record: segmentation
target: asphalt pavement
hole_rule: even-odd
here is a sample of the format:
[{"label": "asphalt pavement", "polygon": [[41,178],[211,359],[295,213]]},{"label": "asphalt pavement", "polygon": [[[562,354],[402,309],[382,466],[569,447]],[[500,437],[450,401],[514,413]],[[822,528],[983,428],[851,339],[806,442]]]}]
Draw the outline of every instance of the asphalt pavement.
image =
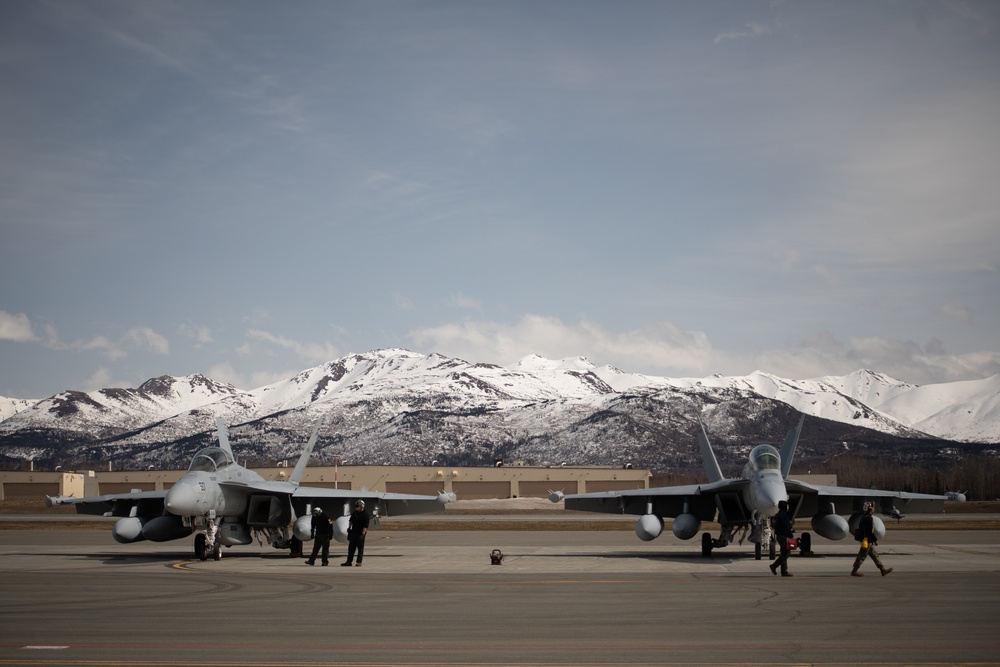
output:
[{"label": "asphalt pavement", "polygon": [[[754,560],[751,548],[729,546],[704,559],[696,540],[684,543],[668,535],[646,544],[627,531],[442,531],[381,529],[370,533],[363,567],[341,568],[345,547],[336,544],[330,567],[307,566],[303,559],[257,544],[226,549],[222,561],[193,560],[190,540],[119,545],[103,530],[0,530],[0,665],[471,665],[626,665],[679,664],[838,665],[1000,665],[1000,531],[892,531],[880,545],[884,562],[895,570],[886,578],[868,561],[862,579],[849,576],[857,545],[814,538],[814,557],[792,556],[790,578],[771,576],[767,560]],[[490,564],[494,548],[504,552],[503,565]]]}]

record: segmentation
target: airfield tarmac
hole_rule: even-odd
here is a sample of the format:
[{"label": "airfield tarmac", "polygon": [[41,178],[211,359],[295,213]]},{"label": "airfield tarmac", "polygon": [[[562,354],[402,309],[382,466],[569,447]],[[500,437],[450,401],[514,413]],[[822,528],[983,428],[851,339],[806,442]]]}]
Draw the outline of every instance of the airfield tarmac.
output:
[{"label": "airfield tarmac", "polygon": [[[0,539],[0,665],[482,665],[800,665],[1000,665],[1000,530],[893,531],[880,543],[884,562],[896,570],[884,578],[870,562],[863,565],[864,578],[848,577],[856,545],[814,538],[815,556],[791,558],[792,578],[776,577],[744,547],[726,547],[703,559],[695,541],[681,542],[669,534],[643,544],[629,531],[448,531],[383,529],[370,533],[363,568],[341,568],[345,545],[334,545],[330,567],[307,567],[303,560],[258,544],[227,549],[221,562],[192,560],[190,541],[119,545],[103,530],[1,530]],[[502,566],[489,564],[493,548],[506,554]]]}]

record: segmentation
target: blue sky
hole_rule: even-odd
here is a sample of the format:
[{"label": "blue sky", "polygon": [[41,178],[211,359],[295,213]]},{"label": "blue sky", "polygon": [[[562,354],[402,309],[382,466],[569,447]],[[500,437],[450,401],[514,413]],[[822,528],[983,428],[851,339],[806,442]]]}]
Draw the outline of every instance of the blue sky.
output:
[{"label": "blue sky", "polygon": [[532,352],[552,359],[579,355],[632,372],[683,377],[766,371],[794,379],[839,374],[867,367],[917,384],[988,377],[1000,371],[1000,4],[987,0],[591,2],[584,0],[477,2],[167,2],[5,0],[0,15],[0,396],[39,398],[64,390],[138,385],[150,376],[200,373],[248,390],[346,354],[390,346],[506,365]]}]

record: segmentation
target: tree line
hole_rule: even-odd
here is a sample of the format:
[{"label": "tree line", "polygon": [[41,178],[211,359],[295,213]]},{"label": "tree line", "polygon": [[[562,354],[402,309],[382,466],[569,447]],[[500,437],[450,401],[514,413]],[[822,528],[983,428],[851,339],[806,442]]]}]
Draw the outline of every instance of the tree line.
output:
[{"label": "tree line", "polygon": [[[1000,500],[1000,457],[986,453],[982,453],[964,457],[960,461],[944,464],[933,463],[922,465],[894,460],[888,456],[869,456],[853,453],[848,453],[826,460],[822,466],[822,473],[837,475],[837,485],[845,487],[890,489],[897,491],[942,495],[948,492],[965,492],[968,501]],[[650,487],[697,484],[706,482],[704,473],[698,472],[679,471],[671,473],[654,473],[650,481]],[[807,474],[807,468],[798,469],[794,464],[789,477]]]},{"label": "tree line", "polygon": [[1000,457],[984,453],[965,457],[959,461],[944,465],[920,466],[900,462],[887,457],[877,457],[847,454],[830,459],[824,466],[824,472],[837,475],[837,483],[841,486],[861,488],[872,487],[918,493],[941,494],[952,491],[965,493],[969,501],[994,500],[1000,498]]}]

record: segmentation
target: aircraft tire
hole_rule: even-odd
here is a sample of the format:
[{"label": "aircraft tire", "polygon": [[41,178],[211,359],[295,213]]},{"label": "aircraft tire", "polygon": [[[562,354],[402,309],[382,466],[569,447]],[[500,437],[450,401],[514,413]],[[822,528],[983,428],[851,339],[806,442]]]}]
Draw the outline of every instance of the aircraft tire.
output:
[{"label": "aircraft tire", "polygon": [[212,556],[213,560],[217,561],[221,560],[222,556],[222,545],[219,543],[217,543],[212,551]]},{"label": "aircraft tire", "polygon": [[199,560],[204,561],[208,559],[208,552],[206,547],[207,539],[206,535],[204,533],[200,533],[195,536],[194,547],[195,555]]},{"label": "aircraft tire", "polygon": [[705,557],[710,557],[712,550],[712,538],[710,533],[706,532],[702,536],[702,555]]},{"label": "aircraft tire", "polygon": [[774,561],[776,554],[776,548],[775,541],[776,540],[772,539],[769,546],[769,558]]},{"label": "aircraft tire", "polygon": [[761,560],[762,556],[762,547],[760,542],[756,542],[754,549],[755,560]]},{"label": "aircraft tire", "polygon": [[811,537],[810,533],[806,532],[801,534],[800,541],[800,553],[806,553],[811,552]]}]

